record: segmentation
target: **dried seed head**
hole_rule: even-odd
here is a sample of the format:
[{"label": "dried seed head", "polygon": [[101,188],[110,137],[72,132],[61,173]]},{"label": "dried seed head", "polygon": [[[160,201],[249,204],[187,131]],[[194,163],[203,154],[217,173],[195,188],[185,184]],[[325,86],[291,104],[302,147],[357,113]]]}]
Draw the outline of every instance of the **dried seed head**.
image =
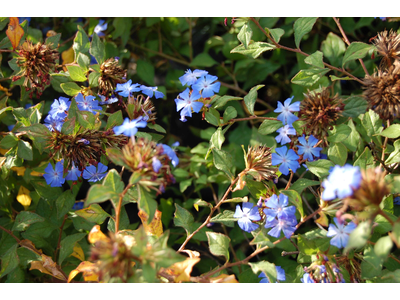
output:
[{"label": "dried seed head", "polygon": [[40,42],[34,45],[31,41],[25,41],[21,46],[18,52],[19,56],[17,58],[17,64],[20,68],[19,73],[12,78],[14,82],[22,77],[26,77],[23,84],[27,91],[31,90],[30,96],[31,98],[35,90],[37,97],[40,97],[46,86],[50,84],[50,73],[55,71],[56,62],[59,58],[59,54],[56,49],[52,49],[50,45],[44,44]]},{"label": "dried seed head", "polygon": [[363,95],[368,102],[368,107],[376,112],[382,120],[392,120],[399,117],[400,113],[400,62],[396,60],[389,68],[384,70],[380,69],[371,76],[366,76],[364,80],[365,88]]},{"label": "dried seed head", "polygon": [[328,133],[328,130],[331,130],[335,124],[337,119],[341,116],[344,108],[344,105],[337,95],[331,97],[328,88],[324,88],[320,91],[313,91],[303,95],[306,97],[301,101],[299,114],[300,120],[305,122],[304,131],[307,135],[314,135],[316,138],[324,140]]},{"label": "dried seed head", "polygon": [[137,98],[133,98],[133,97],[130,99],[131,103],[129,103],[134,105],[134,106],[132,119],[136,119],[140,117],[143,117],[148,123],[151,122],[154,124],[156,119],[156,115],[155,108],[152,102],[149,97],[141,95],[138,95]]},{"label": "dried seed head", "polygon": [[113,58],[109,58],[105,62],[101,64],[100,69],[100,75],[98,79],[99,89],[98,93],[103,95],[107,95],[115,90],[117,84],[126,82],[125,78],[128,70],[124,70],[119,64],[118,66],[118,61]]},{"label": "dried seed head", "polygon": [[373,40],[373,44],[376,46],[378,53],[382,58],[381,67],[390,67],[393,63],[395,61],[400,59],[400,34],[397,33],[391,30],[389,32],[385,30],[385,31],[378,33],[377,37]]}]

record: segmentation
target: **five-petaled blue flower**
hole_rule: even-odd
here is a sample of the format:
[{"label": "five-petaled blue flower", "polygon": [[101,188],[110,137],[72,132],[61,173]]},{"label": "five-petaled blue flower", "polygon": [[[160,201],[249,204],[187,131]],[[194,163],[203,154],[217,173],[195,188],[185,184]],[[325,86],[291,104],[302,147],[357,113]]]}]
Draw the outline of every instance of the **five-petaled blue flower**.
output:
[{"label": "five-petaled blue flower", "polygon": [[[286,281],[285,272],[283,268],[279,266],[275,266],[277,275],[277,282],[280,281]],[[269,279],[268,278],[264,272],[260,272],[262,273],[258,276],[258,278],[262,278],[260,282],[261,283],[270,283]]]},{"label": "five-petaled blue flower", "polygon": [[141,84],[140,88],[142,91],[142,93],[150,97],[156,96],[154,97],[157,99],[165,97],[163,93],[158,91],[158,87],[149,87],[142,85]]},{"label": "five-petaled blue flower", "polygon": [[170,146],[163,144],[158,144],[161,145],[163,148],[163,154],[166,154],[169,158],[170,159],[173,166],[176,167],[178,165],[179,161],[179,160],[175,152]]},{"label": "five-petaled blue flower", "polygon": [[137,92],[140,91],[140,86],[138,83],[134,84],[132,84],[132,80],[129,80],[129,81],[123,84],[117,84],[115,91],[116,92],[118,92],[118,94],[124,97],[129,97],[133,92]]},{"label": "five-petaled blue flower", "polygon": [[295,206],[291,206],[287,207],[288,203],[289,205],[289,197],[283,194],[280,194],[279,197],[274,194],[266,201],[265,205],[271,209],[264,209],[264,213],[266,214],[268,220],[272,220],[276,217],[280,218],[287,217],[295,217],[295,213],[296,209]]},{"label": "five-petaled blue flower", "polygon": [[357,227],[355,223],[351,222],[346,225],[344,225],[343,221],[341,224],[339,221],[336,217],[334,217],[334,221],[336,225],[332,224],[329,224],[327,235],[327,237],[334,237],[330,240],[330,244],[337,247],[339,249],[344,247],[347,245],[350,233]]},{"label": "five-petaled blue flower", "polygon": [[61,162],[57,162],[54,169],[53,168],[52,164],[50,162],[48,165],[45,169],[45,173],[43,176],[45,179],[47,184],[51,186],[52,187],[61,187],[64,182],[65,182],[65,178],[63,178],[63,169],[64,171],[63,165],[63,161],[59,161]]},{"label": "five-petaled blue flower", "polygon": [[95,97],[90,95],[89,95],[85,97],[81,94],[83,93],[79,93],[75,98],[79,110],[84,111],[89,111],[93,113],[95,116],[96,112],[95,110],[102,110],[101,106],[99,106],[98,101],[99,100],[95,100]]},{"label": "five-petaled blue flower", "polygon": [[131,121],[126,117],[122,125],[113,127],[114,133],[117,135],[123,134],[129,137],[133,136],[137,133],[139,126],[140,128],[144,128],[147,126],[147,122],[143,120],[143,118],[142,117],[138,117],[138,118]]},{"label": "five-petaled blue flower", "polygon": [[[277,218],[271,219],[267,218],[266,223],[264,226],[266,228],[273,228],[267,233],[275,238],[279,238],[281,231],[283,231],[285,237],[289,239],[296,229],[297,221],[297,219],[293,216],[288,216],[284,215],[280,218],[276,219]],[[265,208],[264,213],[266,210]]]},{"label": "five-petaled blue flower", "polygon": [[354,190],[358,189],[361,183],[362,177],[359,166],[354,167],[348,164],[344,166],[336,165],[329,174],[328,178],[323,181],[321,185],[324,189],[322,193],[321,198],[326,201],[332,200],[336,198],[345,198],[350,196],[353,194]]},{"label": "five-petaled blue flower", "polygon": [[192,108],[194,112],[198,113],[203,106],[203,102],[194,101],[197,100],[202,97],[201,96],[197,90],[193,90],[192,93],[189,93],[189,88],[186,89],[186,90],[179,94],[179,98],[175,99],[175,100],[177,107],[177,111],[181,111],[180,116],[181,114],[181,121],[185,122],[186,121],[185,117],[192,117]]},{"label": "five-petaled blue flower", "polygon": [[68,98],[63,97],[59,97],[59,100],[55,99],[53,103],[49,112],[50,113],[48,114],[53,116],[53,118],[58,117],[58,118],[63,119],[67,116],[66,112],[69,109],[71,102]]},{"label": "five-petaled blue flower", "polygon": [[91,165],[86,167],[83,172],[82,177],[90,182],[96,182],[103,179],[106,176],[108,167],[99,162],[97,168],[95,166]]},{"label": "five-petaled blue flower", "polygon": [[196,82],[199,77],[204,76],[208,74],[208,72],[203,70],[199,70],[197,69],[192,72],[189,68],[185,73],[184,75],[179,78],[180,81],[183,86],[186,84],[189,86],[190,86]]},{"label": "five-petaled blue flower", "polygon": [[300,103],[299,101],[292,104],[290,104],[294,97],[293,95],[292,97],[287,99],[284,102],[284,106],[279,100],[278,103],[278,108],[273,111],[281,114],[278,115],[277,119],[283,122],[283,124],[287,124],[290,125],[297,120],[298,120],[298,117],[293,114],[292,112],[299,111],[300,109]]},{"label": "five-petaled blue flower", "polygon": [[61,118],[57,116],[59,115],[54,115],[48,114],[44,121],[45,124],[44,125],[51,131],[57,130],[57,131],[61,132],[62,127],[64,123],[64,118]]},{"label": "five-petaled blue flower", "polygon": [[218,93],[220,89],[220,82],[215,82],[218,78],[217,76],[207,75],[202,77],[201,77],[192,85],[192,89],[201,92],[201,96],[204,98],[208,98],[213,97],[214,93]]},{"label": "five-petaled blue flower", "polygon": [[99,20],[99,22],[94,29],[94,33],[95,33],[100,37],[104,36],[105,34],[101,31],[105,31],[107,29],[108,25],[107,23],[103,23],[106,21],[102,20]]},{"label": "five-petaled blue flower", "polygon": [[296,130],[290,125],[284,125],[284,126],[278,129],[277,131],[279,134],[279,135],[275,137],[276,141],[282,145],[287,144],[285,143],[290,143],[291,139],[287,136],[290,135],[296,135]]},{"label": "five-petaled blue flower", "polygon": [[298,145],[298,154],[303,154],[303,158],[308,160],[309,161],[313,161],[313,156],[315,157],[319,157],[320,155],[320,151],[322,151],[322,147],[313,147],[318,143],[318,139],[313,136],[314,135],[309,136],[308,141],[305,140],[305,138],[304,133],[302,136],[298,138],[299,142],[303,145],[302,146]]},{"label": "five-petaled blue flower", "polygon": [[280,164],[279,169],[279,170],[282,174],[287,175],[289,174],[289,169],[291,169],[294,173],[300,166],[298,161],[299,157],[292,148],[288,150],[286,146],[280,148],[276,148],[276,153],[272,153],[271,158],[271,164],[276,166]]},{"label": "five-petaled blue flower", "polygon": [[244,231],[249,232],[256,230],[259,226],[259,225],[252,222],[252,220],[255,221],[260,221],[261,217],[258,210],[258,207],[253,205],[252,203],[247,202],[243,202],[242,206],[243,210],[240,208],[240,204],[236,206],[236,210],[233,216],[233,217],[238,218],[239,218],[238,223],[239,227]]},{"label": "five-petaled blue flower", "polygon": [[71,169],[70,171],[69,169],[67,176],[66,175],[65,180],[68,180],[77,181],[80,176],[81,178],[82,172],[76,167],[74,163],[73,162]]}]

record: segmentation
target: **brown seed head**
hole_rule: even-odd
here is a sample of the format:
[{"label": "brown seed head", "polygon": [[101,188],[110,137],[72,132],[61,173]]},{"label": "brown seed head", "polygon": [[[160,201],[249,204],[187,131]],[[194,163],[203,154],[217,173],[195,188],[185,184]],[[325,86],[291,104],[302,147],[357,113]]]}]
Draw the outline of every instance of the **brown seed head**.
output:
[{"label": "brown seed head", "polygon": [[99,90],[98,94],[107,95],[115,90],[117,84],[124,83],[126,82],[126,79],[122,79],[127,75],[127,70],[124,70],[119,64],[118,66],[118,61],[113,58],[110,58],[100,65],[100,75],[98,81],[99,86]]},{"label": "brown seed head", "polygon": [[382,58],[381,66],[382,68],[386,67],[387,68],[391,66],[395,60],[400,60],[400,34],[391,30],[389,32],[385,30],[385,31],[378,33],[377,37],[373,40],[373,44],[376,46],[378,53]]}]

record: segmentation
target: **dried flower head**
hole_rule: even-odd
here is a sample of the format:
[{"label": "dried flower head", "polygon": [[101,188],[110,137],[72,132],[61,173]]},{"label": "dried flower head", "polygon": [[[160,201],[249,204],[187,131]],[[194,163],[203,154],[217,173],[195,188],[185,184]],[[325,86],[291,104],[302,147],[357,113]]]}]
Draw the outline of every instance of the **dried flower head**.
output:
[{"label": "dried flower head", "polygon": [[98,93],[103,95],[107,95],[115,90],[117,84],[126,82],[126,79],[123,78],[126,77],[127,70],[124,70],[119,64],[118,66],[118,61],[113,58],[110,58],[101,64],[100,69],[100,75],[98,79],[99,89]]},{"label": "dried flower head", "polygon": [[344,108],[344,105],[337,95],[331,97],[328,88],[324,88],[320,91],[310,91],[306,94],[304,94],[305,97],[301,103],[299,115],[301,121],[305,122],[304,130],[307,135],[313,135],[319,139],[324,140],[328,133],[328,130],[331,130],[335,124],[337,119],[341,116]]},{"label": "dried flower head", "polygon": [[395,61],[392,66],[384,70],[380,69],[371,76],[366,76],[364,80],[365,88],[363,95],[368,102],[368,107],[373,110],[384,120],[392,120],[400,115],[400,61]]},{"label": "dried flower head", "polygon": [[116,164],[123,166],[132,172],[130,182],[139,184],[147,188],[153,189],[159,193],[163,192],[165,186],[175,182],[175,180],[171,173],[170,162],[171,161],[167,154],[165,153],[162,145],[158,145],[153,141],[143,138],[138,138],[132,137],[128,143],[122,149],[122,151],[113,151],[113,149],[107,149],[108,157]]},{"label": "dried flower head", "polygon": [[374,46],[375,45],[379,55],[383,57],[382,58],[381,67],[390,67],[394,61],[400,59],[400,34],[391,30],[389,32],[385,30],[385,31],[378,33],[378,34],[373,41]]},{"label": "dried flower head", "polygon": [[150,121],[154,124],[156,119],[156,115],[155,108],[152,102],[148,96],[138,95],[136,98],[132,97],[128,100],[128,104],[133,104],[134,108],[132,112],[131,119],[136,119],[140,117],[141,117],[149,123]]},{"label": "dried flower head", "polygon": [[32,97],[35,90],[37,97],[40,97],[45,88],[45,86],[50,84],[50,73],[55,70],[56,62],[59,58],[59,54],[57,50],[52,48],[51,45],[43,44],[40,42],[34,44],[30,41],[25,41],[20,47],[18,52],[17,63],[21,70],[12,79],[14,82],[22,77],[26,77],[23,84],[27,91],[32,90],[29,97]]},{"label": "dried flower head", "polygon": [[86,130],[70,135],[64,134],[56,130],[53,131],[48,146],[51,152],[51,157],[55,157],[57,159],[64,159],[68,162],[66,168],[69,169],[74,165],[81,171],[90,164],[95,165],[99,162],[102,155],[106,153],[106,147],[113,147],[120,148],[128,142],[128,138],[122,135],[114,135],[112,129],[106,131]]}]

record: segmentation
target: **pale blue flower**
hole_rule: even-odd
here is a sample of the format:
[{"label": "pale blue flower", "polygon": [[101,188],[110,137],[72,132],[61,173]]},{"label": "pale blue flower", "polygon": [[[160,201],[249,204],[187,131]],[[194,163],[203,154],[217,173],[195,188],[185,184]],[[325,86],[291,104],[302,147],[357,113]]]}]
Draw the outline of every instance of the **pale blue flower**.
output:
[{"label": "pale blue flower", "polygon": [[200,96],[199,91],[193,90],[191,94],[190,92],[189,94],[189,88],[188,88],[177,96],[180,98],[175,99],[175,100],[177,107],[177,111],[181,111],[180,116],[181,114],[181,121],[185,122],[186,121],[185,117],[192,117],[192,110],[197,113],[200,111],[203,106],[202,102],[195,101],[202,97]]},{"label": "pale blue flower", "polygon": [[77,105],[78,109],[82,111],[87,111],[92,112],[95,116],[96,112],[95,110],[102,110],[101,106],[99,106],[98,101],[99,100],[95,100],[95,97],[90,95],[89,95],[85,97],[81,94],[83,93],[79,93],[75,98]]},{"label": "pale blue flower", "polygon": [[299,101],[292,104],[290,104],[294,97],[293,95],[292,97],[287,99],[284,102],[284,106],[279,100],[278,103],[278,108],[273,111],[282,113],[278,115],[277,119],[283,122],[283,124],[287,124],[290,125],[297,120],[298,120],[298,117],[293,114],[292,112],[299,111],[300,109],[300,103]]},{"label": "pale blue flower", "polygon": [[214,93],[218,93],[220,89],[220,82],[215,82],[218,78],[217,76],[207,75],[202,77],[201,77],[192,85],[192,89],[201,92],[201,96],[204,98],[208,98],[213,97]]},{"label": "pale blue flower", "polygon": [[166,154],[169,158],[170,159],[173,166],[176,167],[178,165],[179,161],[178,157],[177,157],[176,153],[170,146],[163,144],[158,144],[161,145],[163,148],[163,154]]},{"label": "pale blue flower", "polygon": [[286,144],[291,142],[291,139],[287,136],[290,135],[296,135],[296,130],[290,125],[284,125],[284,126],[278,129],[277,131],[279,134],[279,135],[275,137],[276,141],[282,145]]},{"label": "pale blue flower", "polygon": [[190,86],[196,82],[199,77],[204,76],[208,74],[208,72],[203,70],[199,70],[197,69],[192,72],[189,68],[185,73],[184,75],[179,78],[180,81],[183,86],[187,84],[189,86]]},{"label": "pale blue flower", "polygon": [[83,172],[82,177],[90,182],[96,182],[101,180],[106,176],[108,167],[99,162],[97,168],[95,166],[91,165],[86,167]]},{"label": "pale blue flower", "polygon": [[298,139],[302,146],[298,145],[298,154],[303,154],[303,158],[309,161],[313,161],[313,156],[315,157],[319,157],[320,155],[320,151],[322,151],[322,147],[313,147],[318,143],[318,139],[311,135],[308,140],[307,142],[305,139],[304,133],[301,138],[300,136]]},{"label": "pale blue flower", "polygon": [[289,239],[296,229],[297,221],[297,219],[293,216],[289,216],[289,217],[284,215],[280,218],[268,219],[267,217],[266,224],[263,226],[266,228],[273,228],[267,233],[275,238],[279,238],[280,236],[281,231],[283,231],[285,237]]},{"label": "pale blue flower", "polygon": [[59,97],[59,99],[55,99],[53,103],[49,112],[49,115],[52,115],[53,119],[57,117],[61,119],[63,119],[68,116],[67,115],[66,111],[68,111],[70,106],[71,102],[68,98],[63,97]]},{"label": "pale blue flower", "polygon": [[259,225],[252,222],[253,221],[260,221],[261,217],[258,210],[258,207],[253,205],[252,203],[247,202],[243,202],[242,206],[243,210],[239,205],[236,206],[236,210],[233,216],[235,218],[239,218],[238,223],[239,227],[244,231],[249,232],[256,230],[259,226]]},{"label": "pale blue flower", "polygon": [[142,93],[150,97],[150,98],[154,96],[155,96],[156,99],[163,98],[164,96],[164,94],[163,93],[158,91],[158,87],[149,87],[142,85],[141,84],[140,88],[142,91]]},{"label": "pale blue flower", "polygon": [[299,157],[294,151],[295,150],[290,149],[288,150],[286,146],[280,148],[276,148],[276,153],[272,153],[271,158],[271,164],[275,166],[280,165],[279,170],[282,174],[287,175],[289,174],[289,169],[291,169],[294,173],[300,166],[300,165],[298,161]]},{"label": "pale blue flower", "polygon": [[295,217],[295,213],[296,209],[295,206],[289,206],[288,208],[289,201],[289,197],[281,193],[278,198],[275,194],[270,197],[265,203],[265,205],[270,209],[264,209],[264,213],[266,214],[268,220],[273,220],[276,216],[279,220],[279,218],[287,217],[290,218]]},{"label": "pale blue flower", "polygon": [[143,120],[143,118],[142,117],[138,117],[138,118],[131,121],[129,118],[125,118],[125,119],[122,125],[113,127],[114,133],[117,135],[123,134],[129,137],[134,136],[137,132],[139,127],[140,128],[144,128],[147,126],[147,122]]},{"label": "pale blue flower", "polygon": [[129,80],[128,82],[121,84],[117,84],[115,92],[118,92],[118,94],[124,97],[129,97],[133,92],[137,92],[140,91],[140,86],[138,83],[134,84],[132,84],[132,80]]},{"label": "pale blue flower", "polygon": [[107,23],[103,23],[106,21],[102,20],[99,20],[99,22],[94,29],[94,33],[95,33],[100,37],[106,36],[105,35],[102,31],[105,31],[107,29],[108,25]]},{"label": "pale blue flower", "polygon": [[337,247],[339,249],[344,247],[347,245],[350,233],[357,227],[355,223],[351,222],[346,225],[344,225],[343,221],[341,224],[339,221],[336,217],[334,217],[334,221],[336,225],[332,224],[329,224],[327,235],[327,237],[334,237],[330,240],[330,244]]}]

